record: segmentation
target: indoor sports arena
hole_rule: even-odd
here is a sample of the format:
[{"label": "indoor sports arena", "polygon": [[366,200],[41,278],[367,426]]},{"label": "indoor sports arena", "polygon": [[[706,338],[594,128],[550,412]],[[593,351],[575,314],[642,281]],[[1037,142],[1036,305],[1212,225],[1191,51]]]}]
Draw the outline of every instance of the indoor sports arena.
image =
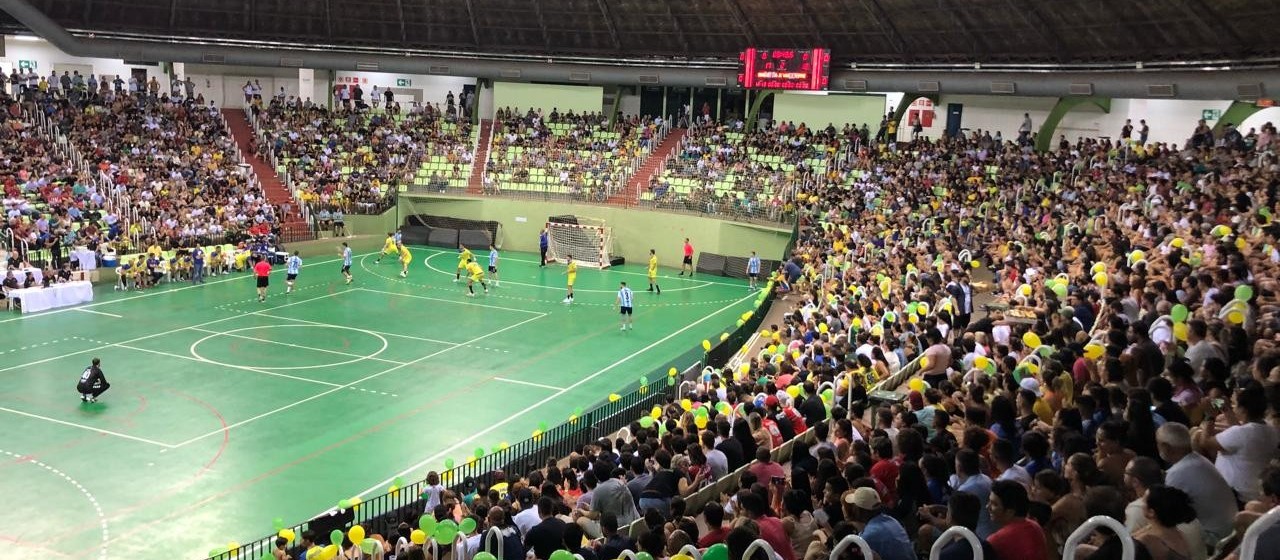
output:
[{"label": "indoor sports arena", "polygon": [[1280,560],[1280,147],[1280,3],[1257,0],[1130,2],[971,0],[526,0],[309,0],[0,0],[0,497],[0,558],[29,560]]}]

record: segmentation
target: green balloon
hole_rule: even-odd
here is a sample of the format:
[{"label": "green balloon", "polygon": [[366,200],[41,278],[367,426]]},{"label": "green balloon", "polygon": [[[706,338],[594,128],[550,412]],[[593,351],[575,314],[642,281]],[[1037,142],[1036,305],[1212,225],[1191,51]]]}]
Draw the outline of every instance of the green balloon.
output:
[{"label": "green balloon", "polygon": [[668,377],[667,381],[667,385],[670,387],[670,386],[674,386],[676,382],[676,378],[674,377]]},{"label": "green balloon", "polygon": [[738,319],[736,322],[736,326],[741,327],[746,323],[741,319]]},{"label": "green balloon", "polygon": [[544,432],[548,431],[549,427],[548,422],[544,421],[540,421],[538,425],[538,429]]},{"label": "green balloon", "polygon": [[708,548],[706,552],[702,556],[702,560],[728,560],[729,556],[728,546],[722,543],[717,543]]},{"label": "green balloon", "polygon": [[273,528],[277,533],[284,528],[284,523],[283,518],[278,517],[273,519]]},{"label": "green balloon", "polygon": [[346,509],[350,509],[351,505],[350,500],[344,499],[339,501],[337,505],[339,509],[345,510]]},{"label": "green balloon", "polygon": [[[570,551],[561,549],[553,552],[550,556],[549,560],[575,560],[575,558]],[[636,554],[637,560],[652,560],[651,556],[647,559],[642,558],[642,555],[647,555],[647,553],[642,553]]]},{"label": "green balloon", "polygon": [[646,386],[648,385],[648,381],[646,376],[641,376],[639,379],[639,385],[642,386]]},{"label": "green balloon", "polygon": [[1234,299],[1243,302],[1247,302],[1253,298],[1254,293],[1252,287],[1248,285],[1241,285],[1236,288],[1234,294]]},{"label": "green balloon", "polygon": [[261,560],[274,560],[274,556],[270,553],[265,553],[258,559]]},{"label": "green balloon", "polygon": [[366,538],[358,545],[364,554],[373,554],[375,549],[377,545],[377,540],[370,538]]},{"label": "green balloon", "polygon": [[1176,304],[1171,310],[1170,317],[1175,322],[1183,322],[1189,317],[1189,310],[1184,304]]},{"label": "green balloon", "polygon": [[455,461],[454,460],[450,458],[451,459],[446,459],[444,463],[445,467],[448,471],[453,469],[455,465]]},{"label": "green balloon", "polygon": [[484,448],[482,447],[477,447],[474,451],[474,455],[477,459],[482,458],[485,454]]},{"label": "green balloon", "polygon": [[330,534],[330,543],[335,545],[341,547],[344,541],[344,535],[342,529],[334,529]]},{"label": "green balloon", "polygon": [[654,422],[653,418],[649,416],[642,416],[639,420],[640,427],[648,429],[652,427]]},{"label": "green balloon", "polygon": [[212,549],[208,552],[208,557],[215,557],[223,555],[228,553],[229,549],[225,547],[220,547]]},{"label": "green balloon", "polygon": [[581,417],[583,413],[583,407],[579,406],[573,410],[573,414],[577,416]]},{"label": "green balloon", "polygon": [[1058,283],[1053,285],[1052,289],[1059,299],[1063,299],[1067,297],[1068,291],[1067,286]]},{"label": "green balloon", "polygon": [[459,528],[460,531],[465,534],[469,534],[476,530],[477,526],[475,519],[471,517],[467,517],[460,523]]},{"label": "green balloon", "polygon": [[482,551],[476,554],[473,558],[473,560],[497,560],[495,556],[491,553]]},{"label": "green balloon", "polygon": [[708,408],[707,406],[703,406],[698,408],[694,409],[694,413],[695,417],[704,417],[704,418],[709,416]]},{"label": "green balloon", "polygon": [[452,526],[442,523],[435,528],[434,537],[437,543],[446,544],[452,543],[457,532],[457,527]]},{"label": "green balloon", "polygon": [[437,526],[437,522],[433,516],[429,515],[424,515],[420,518],[418,526],[420,530],[429,535],[435,532]]}]

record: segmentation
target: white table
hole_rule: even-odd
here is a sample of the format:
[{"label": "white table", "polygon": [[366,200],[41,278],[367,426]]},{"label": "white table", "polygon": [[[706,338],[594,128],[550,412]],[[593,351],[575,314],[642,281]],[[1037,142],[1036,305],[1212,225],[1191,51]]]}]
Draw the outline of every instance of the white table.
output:
[{"label": "white table", "polygon": [[93,291],[91,282],[85,281],[77,281],[60,284],[54,284],[47,288],[37,287],[11,290],[7,297],[20,299],[22,313],[36,312],[61,307],[90,302],[93,300]]}]

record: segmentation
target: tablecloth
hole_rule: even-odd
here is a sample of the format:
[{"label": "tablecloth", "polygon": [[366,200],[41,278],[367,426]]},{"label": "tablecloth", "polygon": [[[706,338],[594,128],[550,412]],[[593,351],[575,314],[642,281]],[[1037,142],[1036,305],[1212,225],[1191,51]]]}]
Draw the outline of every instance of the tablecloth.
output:
[{"label": "tablecloth", "polygon": [[31,272],[35,278],[36,284],[40,284],[43,279],[43,274],[41,269],[37,268],[14,268],[6,270],[12,272],[15,279],[17,279],[20,286],[25,280],[27,272]]},{"label": "tablecloth", "polygon": [[35,312],[77,304],[91,302],[93,298],[93,291],[91,282],[85,281],[78,281],[61,284],[55,284],[47,288],[31,288],[12,290],[8,293],[10,298],[17,298],[21,300],[21,308],[23,313]]}]

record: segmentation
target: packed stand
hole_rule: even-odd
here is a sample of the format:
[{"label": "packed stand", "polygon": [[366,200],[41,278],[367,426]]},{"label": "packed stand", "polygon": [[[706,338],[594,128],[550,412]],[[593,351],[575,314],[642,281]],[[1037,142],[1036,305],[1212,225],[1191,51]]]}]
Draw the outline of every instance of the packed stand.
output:
[{"label": "packed stand", "polygon": [[465,188],[472,169],[476,137],[470,121],[459,119],[450,93],[449,112],[441,112],[436,105],[414,103],[406,115],[398,103],[390,100],[384,110],[372,111],[362,104],[343,106],[333,110],[296,99],[273,98],[263,110],[257,111],[256,122],[261,138],[256,150],[276,163],[277,171],[299,200],[310,208],[314,215],[340,213],[377,213],[391,203],[391,193],[399,187],[412,185],[425,189]]},{"label": "packed stand", "polygon": [[541,109],[530,109],[523,113],[519,109],[503,108],[498,111],[483,186],[486,195],[509,191],[562,195],[586,201],[602,202],[625,188],[628,179],[662,138],[664,131],[660,123],[646,117],[623,117],[610,126],[608,117],[600,113],[560,113],[555,107],[545,116]]},{"label": "packed stand", "polygon": [[824,174],[828,166],[844,143],[844,136],[832,126],[822,130],[811,130],[804,124],[781,122],[769,128],[750,132],[744,131],[742,121],[727,123],[696,121],[687,131],[681,145],[665,162],[662,173],[652,179],[642,198],[659,206],[707,213],[770,217],[776,220],[788,215],[785,211],[800,188]]},{"label": "packed stand", "polygon": [[[725,370],[640,419],[617,437],[592,443],[571,456],[527,473],[492,473],[492,483],[469,480],[449,491],[434,472],[426,477],[428,517],[407,520],[376,547],[399,558],[424,559],[419,528],[451,521],[466,530],[469,553],[502,550],[504,558],[617,558],[623,550],[682,560],[682,546],[693,545],[710,560],[742,559],[749,542],[763,538],[783,560],[828,558],[844,536],[859,534],[881,560],[923,559],[946,527],[963,526],[978,535],[985,559],[1034,560],[1063,558],[1068,537],[1091,516],[1109,516],[1127,527],[1139,558],[1170,560],[1233,558],[1247,526],[1280,503],[1280,366],[1276,226],[1271,219],[1279,190],[1269,124],[1248,150],[1128,146],[1085,141],[1052,153],[1034,154],[1011,142],[981,148],[982,136],[897,146],[855,156],[851,166],[864,173],[852,185],[822,184],[801,193],[801,239],[770,285],[788,308],[783,319],[766,327],[744,366]],[[1121,559],[1122,537],[1101,528],[1073,550],[1076,558]],[[1280,527],[1264,531],[1254,560],[1280,553]],[[944,559],[973,558],[967,542],[939,543]],[[502,540],[482,543],[480,533],[497,526]],[[901,389],[881,382],[911,373]],[[317,535],[303,535],[304,549],[317,543]],[[974,316],[980,300],[990,313]]]}]

